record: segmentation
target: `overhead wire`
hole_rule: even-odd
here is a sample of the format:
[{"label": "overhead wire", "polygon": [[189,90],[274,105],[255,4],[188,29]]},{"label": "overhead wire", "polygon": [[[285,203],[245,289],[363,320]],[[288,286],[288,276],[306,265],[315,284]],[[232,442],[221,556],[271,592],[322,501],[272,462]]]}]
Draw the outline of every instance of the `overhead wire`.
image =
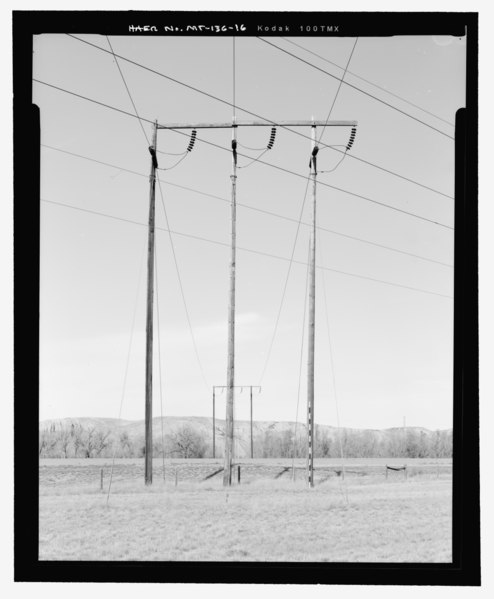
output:
[{"label": "overhead wire", "polygon": [[[441,121],[453,127],[455,126],[453,123],[435,114],[392,92],[384,87],[380,86],[373,82],[347,69],[347,73],[358,79],[359,79],[396,98]],[[342,70],[343,70],[343,67],[317,53],[312,51],[305,47],[285,37],[280,37],[286,42],[299,48],[308,53],[313,55],[330,64]]]},{"label": "overhead wire", "polygon": [[107,41],[110,48],[112,55],[121,77],[137,117],[148,146],[150,145],[150,142],[143,125],[139,116],[139,114],[131,93],[118,61],[117,56],[116,56],[109,38],[107,34],[106,37]]},{"label": "overhead wire", "polygon": [[338,162],[337,163],[332,169],[326,170],[318,170],[318,174],[330,173],[335,171],[340,165],[344,160],[348,154],[347,155],[347,151],[345,151],[345,152]]},{"label": "overhead wire", "polygon": [[248,163],[244,165],[237,165],[237,168],[242,169],[248,168],[250,166],[254,163],[259,161],[259,159],[269,150],[265,149],[259,155],[259,156],[253,159]]},{"label": "overhead wire", "polygon": [[171,166],[167,167],[158,167],[157,170],[168,171],[172,170],[173,169],[179,165],[188,155],[188,152],[186,152],[182,157]]},{"label": "overhead wire", "polygon": [[[390,205],[339,187],[320,181],[319,185],[325,186],[372,203],[412,217],[453,231],[454,227],[445,224]],[[88,101],[134,118],[138,118],[133,114],[128,112],[114,107],[96,100],[81,95],[37,79],[32,80],[36,82]],[[259,163],[277,170],[288,173],[299,178],[308,179],[308,177],[277,165],[258,159]],[[201,139],[199,140],[203,143],[230,153],[229,149],[209,141]],[[170,129],[179,135],[188,135],[178,130]],[[154,124],[153,121],[140,117],[141,119]],[[238,153],[239,156],[247,157],[244,154]]]},{"label": "overhead wire", "polygon": [[238,146],[251,151],[256,151],[260,152],[265,150],[266,149],[265,147],[259,148],[255,148],[247,146],[238,142]]},{"label": "overhead wire", "polygon": [[165,218],[167,229],[162,229],[168,231],[172,254],[175,266],[184,308],[189,329],[193,345],[194,350],[204,384],[209,392],[210,386],[205,376],[203,366],[200,357],[195,337],[185,296],[185,294],[179,268],[175,249],[172,236],[172,230],[170,229],[168,217],[164,200],[164,196],[161,185],[161,180],[157,178],[161,201]]},{"label": "overhead wire", "polygon": [[281,314],[287,289],[289,279],[299,233],[301,222],[306,200],[309,183],[309,179],[307,179],[304,196],[301,207],[297,226],[287,271],[281,298],[274,327],[265,361],[258,384],[261,386],[270,358],[277,332]]},{"label": "overhead wire", "polygon": [[[197,347],[188,310],[179,269],[178,263],[171,233],[169,232],[170,243],[180,288],[181,294],[192,339],[196,356],[203,379],[208,389],[210,388],[207,383]],[[109,45],[124,84],[135,112],[135,115],[139,122],[148,146],[150,143],[142,124],[139,114],[131,93],[112,47],[108,36],[106,36]],[[195,133],[193,132],[191,136],[191,140],[188,148],[184,156],[177,161],[172,167],[159,169],[162,170],[170,170],[174,168],[184,160],[192,149],[195,141]],[[169,229],[169,224],[165,206],[164,198],[158,177],[161,200],[168,229]],[[161,391],[161,359],[159,363],[160,371],[160,393]],[[164,462],[163,464],[163,476],[164,474]],[[158,333],[158,341],[159,339],[159,331]],[[161,356],[161,348],[159,352]]]},{"label": "overhead wire", "polygon": [[[231,103],[219,97],[165,74],[150,68],[142,64],[120,55],[115,55],[120,59],[152,73],[205,96],[220,102],[231,107]],[[372,167],[377,168],[397,177],[418,185],[440,195],[453,198],[444,193],[427,186],[419,183],[412,179],[390,170],[360,158],[352,153],[351,158],[358,160]],[[105,48],[71,34],[66,35],[80,42],[88,45],[103,52],[109,52]],[[236,105],[236,107],[245,113],[258,118],[272,124],[277,124],[273,120]],[[306,139],[311,140],[310,136],[308,136],[287,126],[279,125],[282,128],[294,134]]]},{"label": "overhead wire", "polygon": [[[418,259],[453,269],[453,265],[448,263],[395,248],[386,245],[343,233],[318,225],[317,229],[328,233],[372,246]],[[149,174],[141,173],[89,157],[45,144],[41,144],[42,147],[104,166],[122,171],[137,176],[148,178]],[[208,198],[225,203],[230,204],[231,200],[190,187],[167,181],[159,180],[166,185],[189,191]],[[275,212],[249,205],[241,202],[237,202],[237,206],[276,218],[291,222],[298,223],[297,219]],[[305,226],[312,226],[308,222],[300,221]]]},{"label": "overhead wire", "polygon": [[341,79],[340,80],[332,103],[327,116],[325,124],[319,137],[318,144],[320,143],[325,131],[328,122],[333,109],[335,105],[337,99],[347,71],[349,65],[353,55],[359,38],[357,37],[355,41],[353,46]]},{"label": "overhead wire", "polygon": [[[384,280],[348,272],[324,266],[324,270],[351,277],[380,283],[399,288],[450,299],[454,299],[452,296],[415,287],[394,283]],[[46,199],[41,199],[41,201],[47,203],[107,218],[114,220],[136,225],[147,227],[147,223],[143,223],[129,219],[118,217],[100,212]],[[175,235],[212,244],[230,248],[230,244],[225,242],[220,241],[165,228],[156,226],[156,230],[170,232]],[[238,250],[261,256],[273,258],[280,260],[292,262],[292,263],[306,266],[305,262],[261,251],[243,247],[237,246]],[[315,268],[322,268],[319,265]]]},{"label": "overhead wire", "polygon": [[172,156],[182,156],[187,153],[187,151],[181,152],[167,152],[159,150],[157,150],[157,153],[160,154]]},{"label": "overhead wire", "polygon": [[[120,420],[126,383],[127,375],[129,364],[131,346],[134,333],[137,302],[141,277],[144,252],[141,261],[141,265],[139,275],[139,280],[135,304],[128,351],[124,379],[124,389],[122,396],[118,419]],[[133,107],[140,126],[147,143],[149,146],[149,141],[138,113],[136,106],[121,69],[108,36],[105,36],[111,51],[113,58]],[[107,505],[109,500],[112,482],[115,458],[116,454],[116,448],[115,446],[110,474],[110,478],[107,499]]]},{"label": "overhead wire", "polygon": [[[127,386],[127,382],[131,350],[134,336],[137,310],[139,293],[142,277],[145,252],[147,244],[144,244],[141,256],[138,276],[137,279],[137,288],[134,302],[130,336],[127,350],[123,381],[118,416],[118,420],[121,419],[123,404]],[[111,491],[116,454],[117,444],[115,444],[110,471],[110,476],[106,503],[108,504]]]},{"label": "overhead wire", "polygon": [[[345,493],[347,504],[348,502],[348,493],[345,476],[345,460],[342,442],[341,439],[341,429],[336,382],[336,377],[333,354],[333,348],[331,339],[329,313],[328,303],[326,289],[326,283],[325,272],[323,268],[322,273],[322,282],[323,292],[325,311],[329,350],[331,378],[332,382],[336,414],[336,420],[338,431],[338,438],[340,450],[340,455],[342,466],[343,479],[345,486]],[[323,258],[323,253],[320,246],[322,242],[319,240],[318,248],[321,266],[324,267]]]},{"label": "overhead wire", "polygon": [[[343,83],[349,87],[373,99],[415,121],[420,123],[429,128],[454,141],[454,137],[416,117],[399,108],[348,82],[344,81]],[[319,67],[310,62],[263,38],[257,36],[257,39],[275,48],[301,62],[335,79],[340,80],[338,77]]]}]

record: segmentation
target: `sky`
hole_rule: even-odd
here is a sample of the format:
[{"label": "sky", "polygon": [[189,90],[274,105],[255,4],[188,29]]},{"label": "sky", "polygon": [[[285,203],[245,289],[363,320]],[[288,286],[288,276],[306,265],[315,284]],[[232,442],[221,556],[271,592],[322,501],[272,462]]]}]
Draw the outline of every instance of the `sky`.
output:
[{"label": "sky", "polygon": [[[358,120],[356,143],[338,167],[342,155],[330,149],[321,150],[318,157],[320,173],[317,194],[317,234],[315,419],[318,423],[360,428],[403,426],[452,427],[453,337],[454,117],[465,102],[465,39],[419,36],[380,38],[266,38],[270,42],[307,61],[303,62],[253,37],[235,40],[235,94],[237,119],[253,119],[242,108],[271,120],[325,120],[334,101],[328,126],[317,132],[324,144],[346,144],[349,131],[330,127],[331,120]],[[139,120],[34,81],[33,98],[41,114],[40,419],[99,416],[144,419],[145,279],[150,156]],[[194,150],[173,169],[180,156],[159,153],[157,194],[154,415],[212,416],[212,385],[226,385],[231,153],[202,143],[208,141],[229,149],[231,130],[199,130]],[[305,421],[307,320],[303,329],[311,197],[304,199],[311,141],[278,127],[275,145],[261,159],[285,171],[240,157],[237,184],[236,385],[262,385],[261,393],[254,396],[254,419]],[[231,122],[233,109],[233,38],[109,37],[114,52],[226,101],[220,102],[68,36],[43,34],[34,39],[33,78],[129,112],[134,110],[119,70],[119,66],[140,117],[160,122]],[[158,151],[183,153],[190,139],[175,132],[159,130]],[[238,142],[253,149],[266,147],[270,128],[240,128]],[[249,418],[248,392],[236,394],[236,419]],[[302,210],[302,217],[276,333],[269,353]],[[344,85],[307,63],[341,77],[351,55],[345,80],[368,94]],[[106,36],[79,35],[81,39],[110,50]],[[225,393],[217,395],[217,416],[225,412]],[[240,152],[256,157],[261,152],[240,148]],[[144,132],[151,139],[151,124],[143,122]]]}]

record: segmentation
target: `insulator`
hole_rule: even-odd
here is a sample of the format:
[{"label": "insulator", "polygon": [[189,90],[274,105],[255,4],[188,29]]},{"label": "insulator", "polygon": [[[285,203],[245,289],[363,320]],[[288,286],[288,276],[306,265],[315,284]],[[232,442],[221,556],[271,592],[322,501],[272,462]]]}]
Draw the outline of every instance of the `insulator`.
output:
[{"label": "insulator", "polygon": [[187,148],[187,152],[193,151],[192,150],[193,148],[195,143],[197,132],[196,130],[192,130],[190,141]]},{"label": "insulator", "polygon": [[234,139],[232,139],[231,145],[233,150],[236,150],[237,146],[237,141]]},{"label": "insulator", "polygon": [[348,143],[346,147],[347,152],[349,150],[350,150],[354,142],[356,134],[356,127],[352,127],[351,132]]},{"label": "insulator", "polygon": [[271,149],[273,147],[276,135],[276,128],[274,127],[272,127],[269,140],[267,145],[267,149]]}]

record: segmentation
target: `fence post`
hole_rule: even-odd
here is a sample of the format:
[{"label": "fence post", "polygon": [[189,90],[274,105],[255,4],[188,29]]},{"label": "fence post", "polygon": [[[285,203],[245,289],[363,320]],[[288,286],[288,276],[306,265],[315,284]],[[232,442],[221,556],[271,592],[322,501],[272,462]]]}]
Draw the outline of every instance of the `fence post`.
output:
[{"label": "fence post", "polygon": [[241,478],[241,469],[239,464],[238,466],[238,484],[240,484]]},{"label": "fence post", "polygon": [[388,478],[388,468],[386,463],[385,468],[385,477],[387,481]]},{"label": "fence post", "polygon": [[103,491],[103,469],[101,469],[100,476],[100,490]]}]

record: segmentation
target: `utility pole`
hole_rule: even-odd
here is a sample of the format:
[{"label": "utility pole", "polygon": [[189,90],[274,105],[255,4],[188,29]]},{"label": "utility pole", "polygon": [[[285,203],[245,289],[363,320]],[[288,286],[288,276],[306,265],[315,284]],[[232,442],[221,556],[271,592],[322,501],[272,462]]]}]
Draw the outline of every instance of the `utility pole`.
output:
[{"label": "utility pole", "polygon": [[[253,458],[253,390],[256,389],[259,394],[261,391],[261,386],[245,385],[239,385],[234,387],[234,389],[241,389],[246,388],[250,389],[250,457]],[[213,386],[213,459],[215,456],[215,428],[216,430],[215,421],[215,405],[216,389],[220,389],[223,390],[229,388],[226,386]]]},{"label": "utility pole", "polygon": [[149,149],[151,156],[150,189],[149,202],[148,241],[147,276],[147,303],[146,326],[146,372],[145,377],[146,381],[145,386],[145,485],[152,485],[152,395],[153,341],[154,272],[155,230],[155,198],[156,170],[158,166],[156,154],[157,148],[157,122],[155,122],[153,134],[153,141]]},{"label": "utility pole", "polygon": [[316,126],[312,124],[311,133],[311,158],[310,163],[311,171],[310,176],[312,180],[312,224],[310,254],[309,277],[309,309],[308,332],[308,380],[307,413],[308,448],[307,459],[307,483],[310,488],[314,486],[313,464],[314,438],[314,363],[315,343],[315,284],[316,270],[315,266],[316,226],[316,191],[317,169],[317,158],[318,148],[316,144]]},{"label": "utility pole", "polygon": [[[313,447],[314,375],[314,311],[315,289],[315,211],[316,177],[317,173],[316,162],[316,156],[318,148],[315,142],[315,131],[317,126],[331,127],[356,128],[356,121],[283,121],[274,122],[257,121],[237,121],[234,115],[232,123],[178,123],[162,125],[156,124],[156,129],[181,130],[232,128],[232,170],[231,179],[232,183],[231,202],[231,247],[228,319],[228,341],[226,423],[225,438],[224,471],[223,486],[230,486],[232,482],[231,470],[233,463],[233,435],[234,431],[233,420],[235,351],[235,287],[236,265],[236,199],[237,169],[237,131],[239,127],[271,127],[271,137],[266,149],[271,149],[273,145],[276,127],[312,127],[311,178],[313,182],[313,223],[311,273],[311,317],[309,321],[309,375],[308,422],[311,431],[308,463],[307,468],[309,485],[313,487]],[[251,455],[253,455],[253,444],[251,440]],[[351,148],[352,138],[351,143],[347,146],[347,150]]]},{"label": "utility pole", "polygon": [[233,462],[233,432],[234,428],[233,417],[234,389],[234,355],[235,345],[234,341],[235,331],[235,278],[236,256],[236,200],[237,142],[236,135],[237,129],[235,121],[235,117],[233,117],[232,132],[232,172],[231,179],[232,183],[231,202],[231,248],[230,271],[229,305],[228,310],[228,348],[227,371],[227,394],[225,432],[224,466],[223,479],[223,486],[230,486],[232,482],[232,474],[231,470]]}]

